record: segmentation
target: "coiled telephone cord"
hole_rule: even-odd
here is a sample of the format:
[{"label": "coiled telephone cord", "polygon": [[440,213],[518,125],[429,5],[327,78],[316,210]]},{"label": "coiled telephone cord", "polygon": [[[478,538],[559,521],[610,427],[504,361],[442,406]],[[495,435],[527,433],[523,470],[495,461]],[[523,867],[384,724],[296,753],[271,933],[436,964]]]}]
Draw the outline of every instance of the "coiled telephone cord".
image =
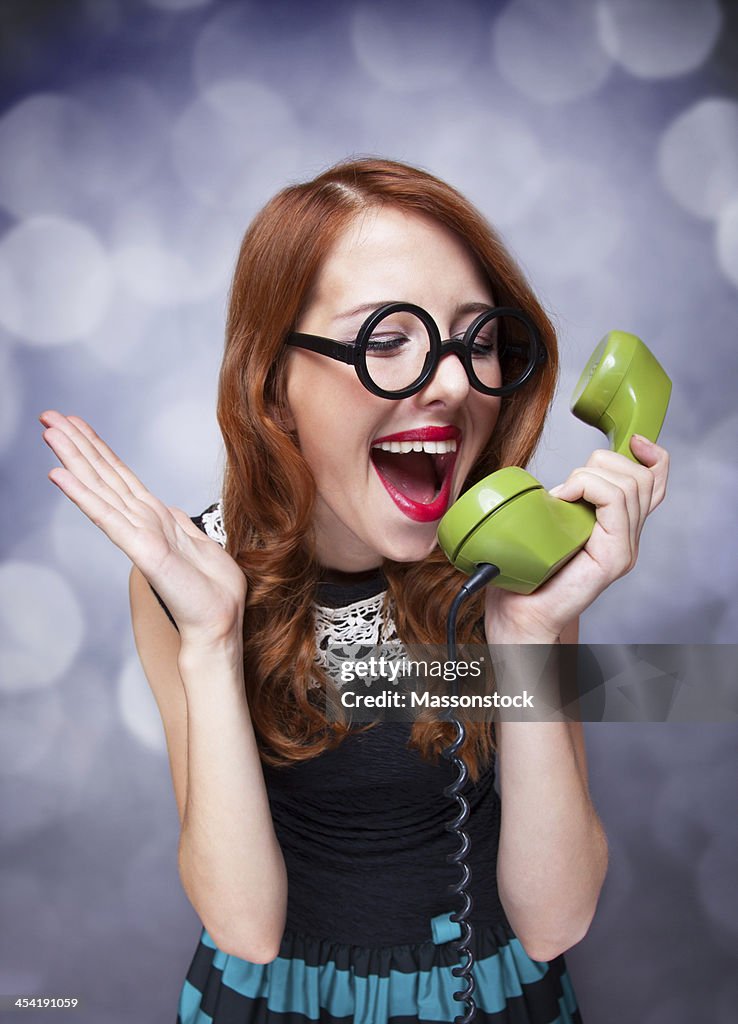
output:
[{"label": "coiled telephone cord", "polygon": [[[472,935],[472,926],[468,918],[473,906],[473,900],[467,888],[471,879],[471,871],[466,861],[471,845],[470,838],[463,828],[469,816],[469,803],[461,791],[468,777],[468,770],[464,761],[457,753],[464,742],[466,734],[463,723],[453,716],[448,719],[456,726],[456,739],[442,751],[442,756],[456,766],[458,773],[455,781],[443,791],[445,796],[457,801],[459,812],[455,818],[446,824],[446,829],[456,835],[460,842],[458,850],[447,856],[447,862],[459,865],[462,873],[458,882],[448,887],[448,894],[461,896],[462,908],[451,915],[451,920],[461,925],[462,933],[455,945],[457,953],[467,961],[452,968],[452,975],[465,980],[466,987],[454,992],[453,998],[466,1004],[466,1013],[456,1016],[454,1024],[470,1024],[476,1014],[476,1004],[473,998],[475,983],[472,973],[473,955],[470,946]],[[500,573],[499,567],[483,563],[465,583],[451,604],[447,622],[447,640],[448,660],[455,664],[457,659],[456,636],[456,622],[460,606],[471,595],[486,585]],[[451,685],[452,696],[458,696],[458,682],[454,674]]]}]

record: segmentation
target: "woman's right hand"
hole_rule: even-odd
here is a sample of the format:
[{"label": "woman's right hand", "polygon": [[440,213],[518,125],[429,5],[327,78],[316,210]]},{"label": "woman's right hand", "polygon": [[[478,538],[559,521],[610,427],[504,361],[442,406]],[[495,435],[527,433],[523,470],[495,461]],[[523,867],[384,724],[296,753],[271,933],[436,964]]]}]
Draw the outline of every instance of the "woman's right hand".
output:
[{"label": "woman's right hand", "polygon": [[217,543],[200,530],[181,509],[165,505],[149,492],[137,477],[83,419],[48,409],[38,417],[45,428],[43,438],[63,465],[50,470],[47,477],[118,547],[131,559],[165,602],[178,627],[183,641],[193,646],[209,646],[228,639],[240,638],[247,586],[244,573],[230,555]]}]

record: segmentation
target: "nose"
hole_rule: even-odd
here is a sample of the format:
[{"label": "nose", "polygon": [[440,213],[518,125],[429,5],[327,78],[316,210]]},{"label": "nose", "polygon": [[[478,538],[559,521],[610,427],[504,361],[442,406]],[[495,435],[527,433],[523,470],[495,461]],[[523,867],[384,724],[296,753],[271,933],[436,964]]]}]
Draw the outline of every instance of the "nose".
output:
[{"label": "nose", "polygon": [[464,366],[459,356],[453,353],[448,353],[440,361],[431,379],[419,393],[417,397],[423,405],[431,405],[437,403],[445,405],[455,406],[465,401],[468,396],[471,386]]}]

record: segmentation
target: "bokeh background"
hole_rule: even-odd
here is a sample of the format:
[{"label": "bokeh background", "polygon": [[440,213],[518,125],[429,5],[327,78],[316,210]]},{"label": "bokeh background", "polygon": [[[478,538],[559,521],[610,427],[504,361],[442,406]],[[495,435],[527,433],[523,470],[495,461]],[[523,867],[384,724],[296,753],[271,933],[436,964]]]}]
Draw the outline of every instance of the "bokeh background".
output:
[{"label": "bokeh background", "polygon": [[[0,599],[0,994],[77,995],[85,1006],[64,1019],[121,1024],[174,1020],[178,993],[196,943],[199,925],[178,884],[176,861],[178,825],[159,720],[134,650],[127,605],[128,562],[45,477],[55,460],[42,441],[37,415],[47,407],[84,416],[162,499],[196,514],[217,498],[222,460],[214,410],[227,287],[240,237],[253,214],[277,189],[351,154],[380,154],[422,165],[465,191],[500,229],[558,324],[563,355],[562,386],[534,469],[550,487],[601,441],[568,413],[568,395],[595,341],[615,326],[644,336],[675,380],[663,441],[674,454],[670,498],[648,524],[638,568],[604,595],[584,618],[583,640],[618,643],[735,643],[736,371],[738,367],[738,9],[719,0],[541,0],[426,2],[147,0],[6,0],[0,6],[0,449],[3,475]],[[737,727],[727,724],[589,726],[593,794],[610,836],[612,863],[596,923],[569,960],[587,1023],[733,1023],[738,1005],[735,780]]]}]

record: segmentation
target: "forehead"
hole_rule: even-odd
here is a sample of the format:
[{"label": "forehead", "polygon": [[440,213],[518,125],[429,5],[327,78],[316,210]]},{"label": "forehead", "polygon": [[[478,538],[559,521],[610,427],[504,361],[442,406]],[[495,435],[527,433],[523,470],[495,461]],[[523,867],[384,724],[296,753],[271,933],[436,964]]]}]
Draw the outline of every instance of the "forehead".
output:
[{"label": "forehead", "polygon": [[345,227],[326,256],[319,272],[314,293],[316,303],[333,307],[350,308],[364,301],[408,300],[431,309],[462,301],[491,301],[490,287],[478,263],[460,237],[428,215],[405,211],[389,205],[360,211]]}]

